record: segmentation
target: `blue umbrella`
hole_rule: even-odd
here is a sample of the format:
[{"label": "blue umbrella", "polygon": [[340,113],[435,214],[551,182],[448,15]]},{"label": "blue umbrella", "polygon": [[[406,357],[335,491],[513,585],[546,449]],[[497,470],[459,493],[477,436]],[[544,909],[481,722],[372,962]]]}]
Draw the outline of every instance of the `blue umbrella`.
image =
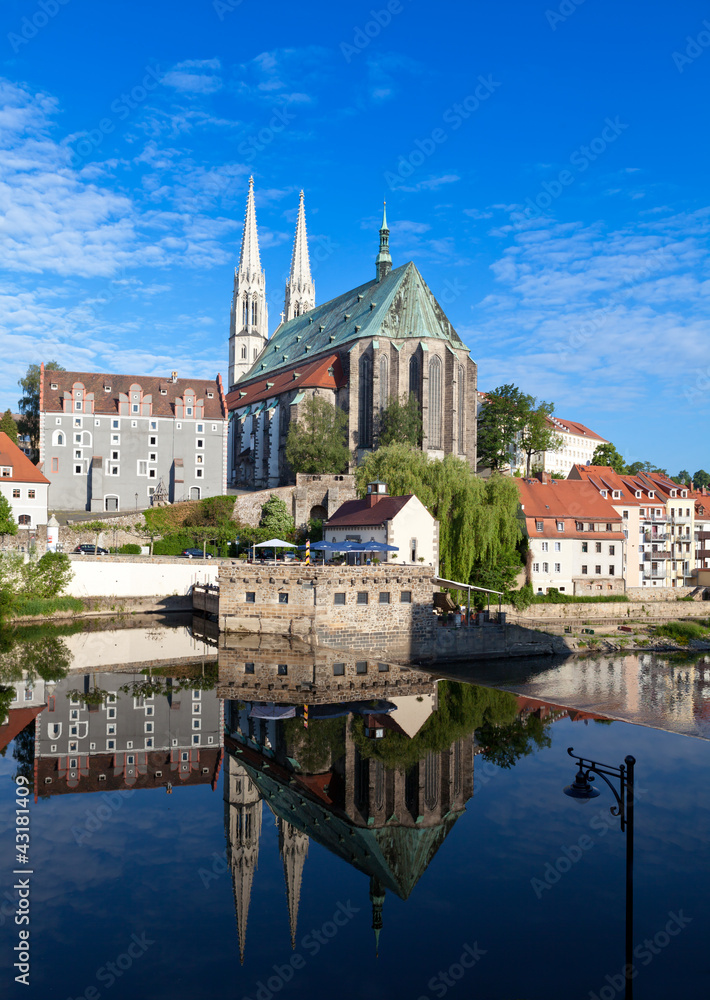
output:
[{"label": "blue umbrella", "polygon": [[371,541],[363,544],[363,550],[370,552],[377,552],[398,551],[400,547],[381,542]]}]

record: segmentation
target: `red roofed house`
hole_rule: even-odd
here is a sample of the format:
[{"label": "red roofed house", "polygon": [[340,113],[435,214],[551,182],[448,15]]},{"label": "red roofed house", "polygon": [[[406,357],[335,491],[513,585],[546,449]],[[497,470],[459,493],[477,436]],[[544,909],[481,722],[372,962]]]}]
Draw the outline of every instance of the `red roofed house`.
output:
[{"label": "red roofed house", "polygon": [[20,527],[31,529],[47,523],[48,490],[49,481],[22,451],[4,432],[0,432],[0,492],[10,503],[14,518]]},{"label": "red roofed house", "polygon": [[525,518],[531,554],[529,581],[536,593],[545,593],[551,588],[573,595],[596,595],[625,592],[624,572],[625,542],[621,516],[591,483],[571,480],[555,481],[542,474],[544,480],[516,480],[522,510]]},{"label": "red roofed house", "polygon": [[438,522],[415,495],[389,496],[385,483],[377,482],[368,484],[366,497],[344,502],[323,526],[324,539],[330,542],[354,541],[360,543],[375,541],[397,546],[398,552],[384,552],[377,554],[381,561],[395,561],[400,564],[421,562],[433,566],[437,574],[439,563],[439,539]]}]

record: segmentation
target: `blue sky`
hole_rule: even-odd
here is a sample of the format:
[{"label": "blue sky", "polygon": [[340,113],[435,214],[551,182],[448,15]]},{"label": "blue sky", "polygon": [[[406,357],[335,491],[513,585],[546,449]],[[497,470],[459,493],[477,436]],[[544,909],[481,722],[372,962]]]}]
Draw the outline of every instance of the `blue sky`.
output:
[{"label": "blue sky", "polygon": [[155,374],[172,371],[203,377],[226,372],[229,307],[249,174],[253,172],[272,331],[282,307],[300,188],[304,188],[317,299],[320,303],[373,276],[381,202],[387,198],[394,265],[414,260],[477,361],[481,389],[512,381],[537,397],[554,401],[558,417],[580,420],[614,441],[629,461],[647,458],[673,471],[710,465],[698,426],[707,414],[710,379],[709,299],[708,86],[710,79],[710,8],[702,3],[575,1],[423,4],[422,0],[338,4],[245,0],[103,0],[4,0],[0,17],[0,264],[0,407],[17,406],[17,380],[31,362],[54,359],[69,369]]}]

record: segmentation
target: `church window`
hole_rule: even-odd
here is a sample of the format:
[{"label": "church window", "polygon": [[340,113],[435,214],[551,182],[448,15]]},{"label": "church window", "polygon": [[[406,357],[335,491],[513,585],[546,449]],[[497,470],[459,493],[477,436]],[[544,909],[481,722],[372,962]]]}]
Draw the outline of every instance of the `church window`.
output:
[{"label": "church window", "polygon": [[465,378],[463,366],[459,366],[458,373],[458,444],[459,452],[463,453],[465,450],[464,444],[465,428],[464,414],[465,408]]},{"label": "church window", "polygon": [[247,355],[247,349],[246,345],[243,345],[241,349],[241,355],[242,359],[246,359]]},{"label": "church window", "polygon": [[383,410],[387,407],[389,394],[388,361],[387,357],[382,356],[380,360],[380,371],[379,375],[380,381],[380,409]]},{"label": "church window", "polygon": [[372,366],[370,358],[365,356],[360,359],[359,368],[359,402],[358,443],[360,448],[369,448],[372,444],[372,413],[373,399]]},{"label": "church window", "polygon": [[258,351],[256,347],[253,350],[253,358],[256,359],[258,354]]},{"label": "church window", "polygon": [[417,401],[420,401],[420,388],[419,365],[418,360],[415,355],[411,357],[409,365],[409,393],[414,394]]},{"label": "church window", "polygon": [[243,302],[242,315],[242,325],[247,327],[248,323],[248,300],[245,295]]},{"label": "church window", "polygon": [[441,449],[441,419],[442,397],[442,369],[441,360],[436,356],[431,359],[429,366],[429,449]]},{"label": "church window", "polygon": [[257,323],[257,302],[255,298],[251,305],[251,325],[256,327]]},{"label": "church window", "polygon": [[53,444],[56,446],[64,446],[65,442],[64,433],[60,431],[55,431],[53,437],[54,437]]}]

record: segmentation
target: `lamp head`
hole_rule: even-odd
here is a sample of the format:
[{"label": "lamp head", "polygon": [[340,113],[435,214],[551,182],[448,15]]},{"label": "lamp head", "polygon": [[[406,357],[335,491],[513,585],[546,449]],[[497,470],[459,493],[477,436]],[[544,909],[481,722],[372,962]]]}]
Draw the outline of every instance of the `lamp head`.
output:
[{"label": "lamp head", "polygon": [[563,791],[567,795],[578,800],[585,801],[599,796],[600,792],[590,784],[589,778],[580,764],[573,783],[565,787]]}]

